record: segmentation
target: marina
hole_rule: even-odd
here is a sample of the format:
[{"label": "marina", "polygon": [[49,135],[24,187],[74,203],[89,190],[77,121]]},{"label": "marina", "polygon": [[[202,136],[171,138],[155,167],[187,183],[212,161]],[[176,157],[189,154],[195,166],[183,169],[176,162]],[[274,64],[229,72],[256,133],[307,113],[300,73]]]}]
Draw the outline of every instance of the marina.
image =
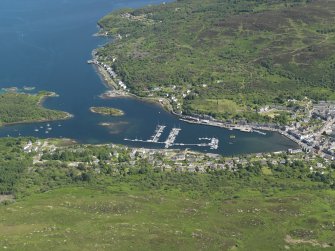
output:
[{"label": "marina", "polygon": [[162,125],[158,125],[156,128],[155,133],[154,131],[154,135],[152,135],[152,137],[147,141],[150,142],[158,142],[158,141],[166,126]]},{"label": "marina", "polygon": [[139,138],[132,139],[124,138],[124,141],[137,142],[164,144],[165,149],[172,147],[173,146],[181,146],[185,147],[189,146],[208,147],[213,150],[215,150],[219,148],[219,139],[214,137],[211,138],[207,137],[200,137],[198,138],[199,142],[205,140],[210,142],[206,143],[175,143],[176,139],[178,135],[181,131],[183,129],[173,127],[169,133],[168,138],[164,141],[159,141],[159,139],[163,132],[166,127],[165,125],[157,125],[153,135],[147,140],[137,139]]},{"label": "marina", "polygon": [[174,144],[176,138],[181,130],[180,128],[172,128],[172,130],[171,130],[169,135],[166,141],[165,142],[165,148],[168,148]]}]

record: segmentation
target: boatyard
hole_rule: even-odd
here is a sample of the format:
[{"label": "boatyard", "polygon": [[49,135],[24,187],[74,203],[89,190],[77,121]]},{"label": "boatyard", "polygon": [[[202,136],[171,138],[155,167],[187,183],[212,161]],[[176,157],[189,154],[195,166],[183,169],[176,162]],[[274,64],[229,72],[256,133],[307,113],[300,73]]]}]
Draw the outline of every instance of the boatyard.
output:
[{"label": "boatyard", "polygon": [[177,143],[175,142],[178,135],[181,131],[183,129],[179,128],[173,127],[169,133],[168,138],[164,141],[159,141],[160,138],[163,132],[166,127],[165,125],[157,125],[157,126],[152,136],[147,140],[137,139],[138,138],[132,139],[124,138],[125,141],[136,142],[141,142],[152,143],[163,144],[166,149],[171,147],[174,146],[191,146],[208,147],[213,150],[215,150],[219,148],[219,139],[215,138],[216,137],[208,138],[198,138],[199,141],[208,141],[208,144],[207,142],[203,143]]}]

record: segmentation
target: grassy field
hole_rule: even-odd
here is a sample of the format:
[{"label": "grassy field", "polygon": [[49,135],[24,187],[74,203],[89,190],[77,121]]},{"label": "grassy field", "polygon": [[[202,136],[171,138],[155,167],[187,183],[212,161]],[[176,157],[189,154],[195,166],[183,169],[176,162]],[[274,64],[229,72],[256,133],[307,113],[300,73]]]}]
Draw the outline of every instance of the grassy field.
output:
[{"label": "grassy field", "polygon": [[[212,112],[211,105],[206,109],[207,99],[231,100],[238,104],[247,105],[253,112],[259,105],[280,103],[289,98],[301,99],[306,96],[315,100],[334,99],[335,64],[335,33],[333,28],[335,7],[335,2],[319,0],[313,1],[238,1],[196,0],[194,1],[179,1],[162,5],[152,6],[134,10],[130,9],[114,12],[100,20],[100,24],[109,35],[122,35],[113,42],[98,51],[101,60],[111,65],[133,93],[146,97],[153,88],[160,87],[169,93],[177,96],[185,113],[200,111],[207,114]],[[180,96],[187,89],[192,91],[186,98]],[[224,110],[212,114],[219,117],[225,114]],[[164,97],[165,92],[156,94]],[[169,87],[176,85],[177,89]]]},{"label": "grassy field", "polygon": [[334,250],[334,235],[335,191],[279,191],[274,194],[265,196],[254,190],[245,189],[233,194],[223,194],[214,196],[203,196],[176,189],[162,190],[146,190],[127,184],[121,184],[100,189],[91,187],[68,187],[30,196],[10,205],[0,207],[0,249],[13,250],[177,250],[288,250]]},{"label": "grassy field", "polygon": [[223,113],[231,114],[235,114],[239,113],[245,109],[242,105],[238,105],[233,101],[225,99],[216,99],[218,100],[212,99],[205,99],[201,100],[196,100],[190,104],[192,108],[196,113],[205,113],[210,111],[212,113],[218,113],[225,114]]}]

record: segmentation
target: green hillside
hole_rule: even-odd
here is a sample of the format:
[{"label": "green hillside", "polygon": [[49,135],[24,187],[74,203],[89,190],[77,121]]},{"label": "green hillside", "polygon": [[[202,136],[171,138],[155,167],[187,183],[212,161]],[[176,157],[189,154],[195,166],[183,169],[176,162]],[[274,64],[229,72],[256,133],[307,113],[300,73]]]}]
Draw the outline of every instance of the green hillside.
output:
[{"label": "green hillside", "polygon": [[150,164],[148,159],[140,157],[136,164],[131,164],[130,157],[132,150],[121,146],[108,146],[78,145],[63,139],[42,140],[31,138],[5,138],[0,140],[0,250],[177,250],[243,250],[247,251],[290,250],[334,250],[335,176],[335,165],[330,163],[320,171],[311,172],[310,167],[316,168],[318,160],[310,163],[300,161],[263,167],[259,164],[250,164],[235,171],[223,170],[209,170],[204,173],[181,172],[176,170],[164,171]]},{"label": "green hillside", "polygon": [[[217,117],[227,118],[243,116],[247,117],[254,116],[249,112],[263,104],[282,103],[289,98],[301,99],[306,96],[315,100],[334,99],[335,61],[335,2],[319,0],[311,1],[260,1],[185,0],[133,10],[129,9],[114,12],[100,20],[99,24],[103,27],[103,31],[116,37],[115,41],[98,51],[99,59],[111,65],[133,93],[143,96],[152,95],[165,98],[167,94],[174,95],[179,99],[174,106],[178,111],[178,102],[184,113],[194,112],[211,114]],[[228,109],[219,103],[227,103],[227,100],[233,101],[232,105],[233,109]],[[206,104],[215,99],[215,107]]]}]

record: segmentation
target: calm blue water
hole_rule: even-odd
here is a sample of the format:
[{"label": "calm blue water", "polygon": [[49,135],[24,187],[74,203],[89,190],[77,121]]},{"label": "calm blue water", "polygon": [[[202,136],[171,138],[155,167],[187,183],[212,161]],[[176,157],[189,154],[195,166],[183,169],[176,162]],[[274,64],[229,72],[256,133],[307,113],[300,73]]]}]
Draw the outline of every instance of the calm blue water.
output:
[{"label": "calm blue water", "polygon": [[[199,143],[198,137],[218,137],[220,141],[219,150],[210,150],[206,148],[196,147],[191,149],[232,155],[254,152],[283,150],[296,147],[294,143],[276,133],[269,133],[265,136],[253,133],[245,133],[206,126],[187,124],[179,120],[156,105],[149,104],[135,99],[119,98],[104,100],[97,97],[107,89],[91,65],[86,64],[87,60],[91,58],[91,51],[95,48],[104,44],[107,40],[91,36],[97,31],[96,21],[114,9],[129,7],[136,7],[160,3],[159,0],[16,0],[0,0],[0,87],[22,86],[35,86],[37,90],[55,91],[61,97],[48,99],[45,103],[45,107],[63,110],[74,114],[74,118],[66,121],[50,122],[52,129],[47,135],[45,131],[46,123],[27,124],[4,127],[0,129],[0,136],[11,136],[26,135],[41,137],[69,137],[83,143],[115,143],[130,144],[122,139],[126,137],[146,139],[150,137],[158,123],[168,126],[161,139],[165,140],[169,130],[174,126],[178,126],[183,129],[178,136],[176,142],[189,143]],[[125,113],[124,117],[111,118],[89,113],[89,107],[98,105],[110,106],[122,109]],[[116,124],[110,129],[97,125],[102,122],[112,122]],[[135,143],[131,146],[160,147],[160,145]],[[33,130],[41,126],[45,127],[37,132]],[[228,138],[232,134],[236,135],[235,139]]]}]

